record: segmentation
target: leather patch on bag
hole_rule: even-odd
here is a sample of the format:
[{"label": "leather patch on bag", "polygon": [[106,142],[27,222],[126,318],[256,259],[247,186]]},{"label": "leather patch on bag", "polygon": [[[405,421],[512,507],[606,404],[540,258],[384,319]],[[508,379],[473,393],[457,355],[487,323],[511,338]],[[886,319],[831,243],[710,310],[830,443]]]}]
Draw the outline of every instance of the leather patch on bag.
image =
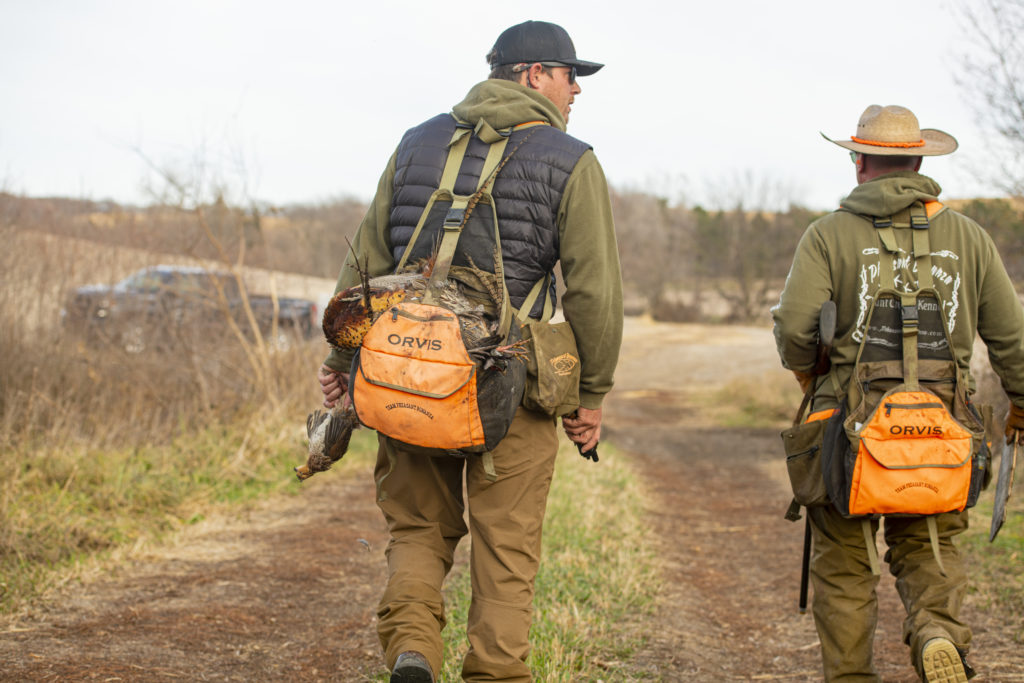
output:
[{"label": "leather patch on bag", "polygon": [[567,376],[571,375],[575,367],[578,365],[579,361],[577,357],[569,353],[565,353],[557,357],[549,360],[553,368],[555,373],[560,376]]}]

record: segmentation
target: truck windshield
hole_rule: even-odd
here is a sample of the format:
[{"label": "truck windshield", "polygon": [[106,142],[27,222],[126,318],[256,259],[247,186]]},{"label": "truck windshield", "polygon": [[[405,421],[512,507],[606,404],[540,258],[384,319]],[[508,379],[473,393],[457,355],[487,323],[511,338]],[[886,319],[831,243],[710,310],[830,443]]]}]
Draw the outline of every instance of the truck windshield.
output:
[{"label": "truck windshield", "polygon": [[148,293],[154,293],[172,286],[172,274],[167,272],[144,270],[130,276],[116,285],[116,289],[120,291],[130,291]]}]

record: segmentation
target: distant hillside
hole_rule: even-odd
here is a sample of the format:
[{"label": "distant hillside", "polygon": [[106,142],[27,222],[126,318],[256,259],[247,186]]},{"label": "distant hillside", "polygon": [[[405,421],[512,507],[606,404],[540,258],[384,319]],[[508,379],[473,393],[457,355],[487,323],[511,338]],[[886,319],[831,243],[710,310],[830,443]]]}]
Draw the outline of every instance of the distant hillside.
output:
[{"label": "distant hillside", "polygon": [[166,206],[132,207],[109,202],[55,198],[27,198],[0,192],[0,226],[190,258],[244,262],[247,266],[334,279],[348,250],[346,239],[353,236],[367,208],[362,203],[352,200],[342,200],[316,205],[277,208],[231,207],[221,202],[195,209]]}]

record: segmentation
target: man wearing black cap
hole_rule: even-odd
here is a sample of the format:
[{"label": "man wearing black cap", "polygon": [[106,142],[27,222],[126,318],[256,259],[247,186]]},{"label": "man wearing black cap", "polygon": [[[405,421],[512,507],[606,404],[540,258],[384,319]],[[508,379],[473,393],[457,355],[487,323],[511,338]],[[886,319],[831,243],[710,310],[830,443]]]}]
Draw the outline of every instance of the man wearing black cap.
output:
[{"label": "man wearing black cap", "polygon": [[[472,194],[493,135],[507,134],[506,163],[493,181],[505,281],[513,308],[521,308],[539,282],[544,285],[528,313],[533,320],[545,319],[555,303],[554,268],[560,262],[565,288],[562,305],[578,344],[580,370],[578,411],[562,420],[567,435],[586,452],[596,447],[600,435],[602,399],[611,388],[622,334],[621,277],[606,177],[590,146],[564,133],[573,99],[582,91],[576,78],[596,73],[603,65],[578,59],[567,31],[548,22],[528,21],[503,31],[487,56],[491,77],[475,86],[450,114],[441,114],[408,131],[389,162],[341,272],[337,292],[359,282],[354,263],[367,263],[371,276],[392,272],[409,244],[423,210],[441,180],[450,142],[459,125],[475,128],[454,188],[456,194]],[[441,588],[460,538],[472,531],[470,563],[473,594],[466,627],[469,646],[461,671],[465,681],[530,681],[528,657],[534,581],[540,558],[542,522],[558,444],[555,417],[520,406],[505,438],[492,451],[494,471],[489,474],[483,458],[433,455],[381,435],[376,471],[378,502],[389,527],[388,582],[378,610],[378,631],[393,681],[433,681],[443,665],[441,632],[445,619]],[[347,387],[351,357],[333,351],[318,373],[328,407],[340,400]],[[415,243],[433,243],[435,234],[420,235]]]}]

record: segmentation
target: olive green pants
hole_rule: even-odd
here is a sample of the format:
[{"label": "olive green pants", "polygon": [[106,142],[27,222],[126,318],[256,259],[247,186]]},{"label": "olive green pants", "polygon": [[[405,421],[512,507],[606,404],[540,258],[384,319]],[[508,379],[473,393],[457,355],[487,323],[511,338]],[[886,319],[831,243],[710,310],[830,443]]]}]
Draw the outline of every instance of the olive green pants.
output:
[{"label": "olive green pants", "polygon": [[[879,577],[872,575],[861,519],[844,519],[832,506],[809,509],[813,533],[811,576],[813,588],[813,613],[821,644],[825,681],[881,681],[872,664],[872,647],[877,618],[876,588]],[[971,639],[971,630],[958,619],[968,580],[960,556],[951,538],[967,529],[967,511],[960,513],[945,513],[937,517],[940,554],[947,576],[942,576],[933,554],[924,517],[885,517],[884,522],[884,539],[888,548],[884,558],[896,580],[896,587],[908,614],[903,624],[903,640],[910,647],[911,661],[921,676],[920,654],[926,641],[935,637],[946,638],[966,653]],[[872,541],[879,525],[875,520],[871,525]]]},{"label": "olive green pants", "polygon": [[[532,618],[533,585],[540,559],[542,524],[557,451],[555,419],[520,408],[507,435],[492,452],[496,480],[489,481],[482,457],[432,456],[381,437],[375,474],[378,486],[378,504],[386,519],[391,537],[387,548],[388,582],[378,609],[378,633],[389,669],[402,651],[418,651],[426,657],[436,674],[440,671],[443,653],[441,632],[446,622],[441,588],[460,538],[471,532],[470,566],[472,597],[467,623],[468,649],[461,672],[465,681],[531,681],[530,671],[525,662],[530,650],[528,636]],[[468,504],[463,499],[463,476]]]}]

